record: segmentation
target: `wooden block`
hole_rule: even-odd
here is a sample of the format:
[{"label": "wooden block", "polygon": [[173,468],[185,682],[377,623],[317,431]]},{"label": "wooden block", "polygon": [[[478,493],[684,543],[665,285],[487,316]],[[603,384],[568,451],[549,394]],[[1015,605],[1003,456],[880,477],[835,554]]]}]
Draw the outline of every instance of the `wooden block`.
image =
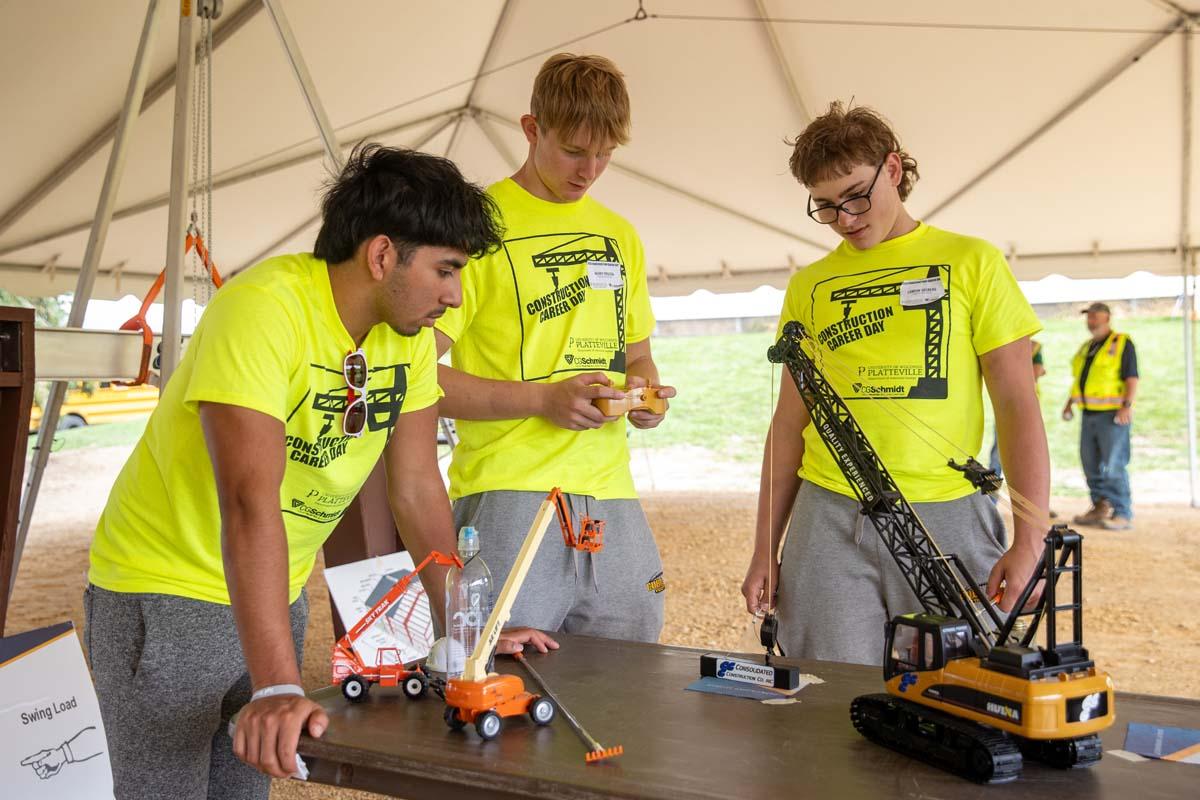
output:
[{"label": "wooden block", "polygon": [[659,398],[656,387],[640,387],[632,389],[621,389],[627,394],[624,399],[597,398],[592,402],[605,416],[620,416],[635,410],[648,410],[656,414],[664,414],[667,409],[667,402],[665,398]]}]

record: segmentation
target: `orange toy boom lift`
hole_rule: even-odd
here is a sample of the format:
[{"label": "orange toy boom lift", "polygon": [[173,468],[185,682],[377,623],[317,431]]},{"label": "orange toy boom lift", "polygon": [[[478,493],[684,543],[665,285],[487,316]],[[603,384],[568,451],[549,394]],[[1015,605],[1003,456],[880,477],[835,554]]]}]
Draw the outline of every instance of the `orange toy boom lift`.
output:
[{"label": "orange toy boom lift", "polygon": [[429,680],[420,668],[409,669],[401,660],[398,648],[392,647],[378,648],[375,664],[366,664],[353,647],[358,639],[389,611],[391,607],[403,597],[409,586],[421,571],[432,562],[442,566],[463,566],[457,555],[448,556],[434,550],[411,572],[399,579],[375,605],[334,645],[332,656],[332,683],[341,686],[343,695],[352,702],[364,702],[371,685],[378,683],[384,686],[401,685],[407,697],[415,698],[425,694]]},{"label": "orange toy boom lift", "polygon": [[595,520],[585,515],[580,516],[580,532],[578,538],[576,538],[571,520],[571,515],[564,496],[558,487],[554,487],[547,500],[554,504],[556,510],[564,541],[567,547],[586,552],[595,553],[600,551],[603,547],[603,537],[605,522],[601,520]]},{"label": "orange toy boom lift", "polygon": [[[523,680],[518,675],[487,673],[486,667],[504,625],[510,618],[512,607],[540,544],[562,500],[560,492],[556,487],[542,503],[529,530],[473,652],[466,661],[463,676],[447,680],[444,697],[446,701],[444,720],[451,729],[460,730],[472,722],[481,738],[489,740],[498,736],[503,726],[502,719],[527,713],[536,725],[548,725],[556,714],[555,704],[549,698],[527,691]],[[584,757],[589,763],[622,753],[617,746]]]}]

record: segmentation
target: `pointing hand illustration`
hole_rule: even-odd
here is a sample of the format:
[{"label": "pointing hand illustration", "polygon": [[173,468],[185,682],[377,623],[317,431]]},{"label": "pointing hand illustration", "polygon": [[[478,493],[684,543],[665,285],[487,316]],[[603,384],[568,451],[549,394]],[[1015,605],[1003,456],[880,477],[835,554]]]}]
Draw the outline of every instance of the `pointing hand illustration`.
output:
[{"label": "pointing hand illustration", "polygon": [[94,725],[81,730],[70,739],[54,749],[44,749],[21,760],[21,766],[30,766],[41,780],[45,780],[56,776],[65,764],[78,763],[92,759],[103,752],[104,736]]},{"label": "pointing hand illustration", "polygon": [[68,760],[62,746],[52,749],[44,749],[20,761],[22,766],[30,766],[40,778],[44,780],[56,776]]}]

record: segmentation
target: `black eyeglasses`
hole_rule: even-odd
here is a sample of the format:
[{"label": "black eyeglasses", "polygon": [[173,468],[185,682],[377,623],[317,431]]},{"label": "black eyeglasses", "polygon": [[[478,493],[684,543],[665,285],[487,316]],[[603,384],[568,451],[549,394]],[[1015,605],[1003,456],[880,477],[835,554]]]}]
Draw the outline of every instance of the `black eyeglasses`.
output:
[{"label": "black eyeglasses", "polygon": [[343,432],[346,436],[361,437],[365,430],[368,410],[366,400],[366,387],[368,379],[368,368],[365,354],[361,348],[348,354],[343,361],[343,374],[347,384],[347,404],[343,419]]},{"label": "black eyeglasses", "polygon": [[870,185],[865,193],[851,197],[836,205],[828,205],[812,208],[812,196],[809,197],[807,214],[818,223],[825,224],[831,224],[837,221],[839,214],[843,212],[851,216],[857,216],[865,213],[871,209],[871,194],[883,167],[887,160],[886,156],[877,169]]}]

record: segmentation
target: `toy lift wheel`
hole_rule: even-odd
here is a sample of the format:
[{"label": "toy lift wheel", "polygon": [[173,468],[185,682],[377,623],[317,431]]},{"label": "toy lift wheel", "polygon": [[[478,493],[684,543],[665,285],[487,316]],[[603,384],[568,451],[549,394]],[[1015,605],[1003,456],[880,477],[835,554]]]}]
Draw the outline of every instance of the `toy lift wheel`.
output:
[{"label": "toy lift wheel", "polygon": [[427,685],[425,680],[419,675],[412,675],[404,680],[402,688],[406,696],[411,699],[415,699],[421,696],[425,693]]},{"label": "toy lift wheel", "polygon": [[343,681],[341,687],[344,697],[351,702],[355,703],[359,703],[366,700],[369,688],[369,683],[359,675],[351,675]]},{"label": "toy lift wheel", "polygon": [[456,709],[453,706],[447,705],[444,710],[443,717],[445,722],[452,730],[459,731],[463,729],[466,724],[459,716]]},{"label": "toy lift wheel", "polygon": [[548,725],[553,720],[556,710],[554,705],[549,699],[539,696],[534,698],[530,706],[529,711],[530,718],[536,724],[542,726]]},{"label": "toy lift wheel", "polygon": [[485,740],[490,740],[496,738],[499,734],[502,728],[502,721],[500,716],[494,711],[487,711],[478,716],[475,723],[476,730],[479,736]]}]

